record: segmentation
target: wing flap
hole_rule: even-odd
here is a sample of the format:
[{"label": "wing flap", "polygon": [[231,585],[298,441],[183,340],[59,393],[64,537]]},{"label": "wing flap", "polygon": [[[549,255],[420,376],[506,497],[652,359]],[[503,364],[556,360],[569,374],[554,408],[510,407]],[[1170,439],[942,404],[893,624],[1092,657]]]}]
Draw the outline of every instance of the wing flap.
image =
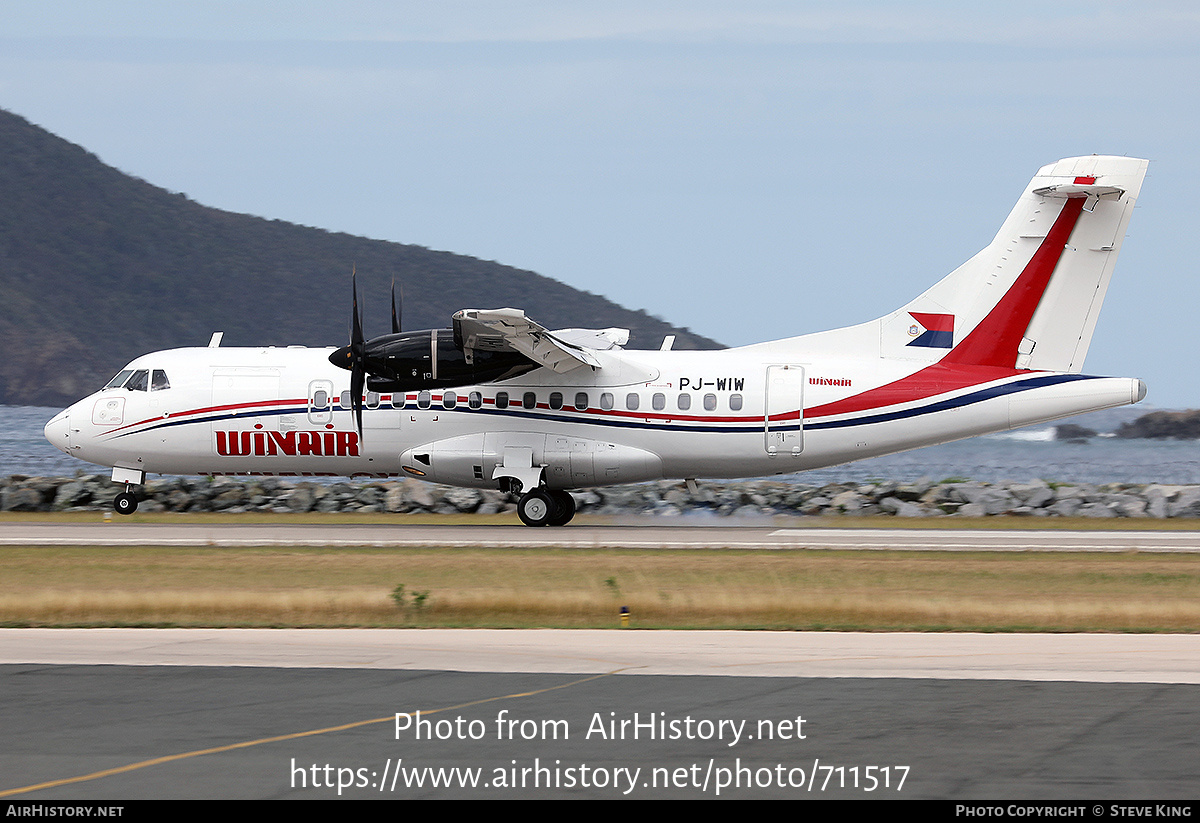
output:
[{"label": "wing flap", "polygon": [[628,339],[628,331],[620,329],[590,330],[569,329],[561,333],[552,332],[527,317],[522,310],[509,308],[491,310],[465,309],[454,314],[453,321],[456,341],[470,360],[473,351],[515,351],[527,357],[536,364],[550,368],[557,373],[565,373],[584,366],[600,369],[601,364],[590,350],[605,350],[617,347]]}]

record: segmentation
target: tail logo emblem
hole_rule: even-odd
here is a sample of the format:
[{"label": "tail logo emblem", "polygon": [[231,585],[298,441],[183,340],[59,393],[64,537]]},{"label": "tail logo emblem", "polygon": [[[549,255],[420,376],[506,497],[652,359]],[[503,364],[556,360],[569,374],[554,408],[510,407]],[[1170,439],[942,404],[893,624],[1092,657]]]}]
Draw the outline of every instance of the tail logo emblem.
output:
[{"label": "tail logo emblem", "polygon": [[954,314],[947,314],[909,312],[910,316],[917,322],[909,327],[909,335],[915,337],[907,346],[952,349],[953,345]]}]

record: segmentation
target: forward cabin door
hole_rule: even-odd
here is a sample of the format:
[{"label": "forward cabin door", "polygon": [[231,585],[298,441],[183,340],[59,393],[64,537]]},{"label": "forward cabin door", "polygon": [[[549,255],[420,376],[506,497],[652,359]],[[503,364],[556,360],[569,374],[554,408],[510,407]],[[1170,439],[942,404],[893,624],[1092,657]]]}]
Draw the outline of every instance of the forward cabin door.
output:
[{"label": "forward cabin door", "polygon": [[767,367],[764,412],[765,449],[767,453],[799,455],[803,447],[803,401],[804,367],[794,365],[772,365]]}]

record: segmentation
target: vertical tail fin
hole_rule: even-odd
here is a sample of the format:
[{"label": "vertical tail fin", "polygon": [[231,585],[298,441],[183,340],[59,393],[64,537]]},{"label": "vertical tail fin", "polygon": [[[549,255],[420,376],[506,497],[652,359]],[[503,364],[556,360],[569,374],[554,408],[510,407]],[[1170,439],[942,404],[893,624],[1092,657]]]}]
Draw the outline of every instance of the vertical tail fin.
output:
[{"label": "vertical tail fin", "polygon": [[1064,159],[1039,170],[990,245],[910,303],[879,321],[881,356],[952,365],[977,365],[1070,372],[1081,370],[1125,231],[1148,165],[1146,161],[1127,157],[1094,156]]}]

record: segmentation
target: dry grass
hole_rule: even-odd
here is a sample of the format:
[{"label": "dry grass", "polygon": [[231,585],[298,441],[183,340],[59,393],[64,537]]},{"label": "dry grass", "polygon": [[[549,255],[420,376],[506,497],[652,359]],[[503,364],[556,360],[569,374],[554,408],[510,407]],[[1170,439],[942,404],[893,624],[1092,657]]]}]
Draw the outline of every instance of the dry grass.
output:
[{"label": "dry grass", "polygon": [[[1200,631],[1200,557],[1186,554],[986,553],[794,551],[686,551],[465,549],[145,548],[12,547],[0,549],[0,624],[11,626],[116,625],[225,626],[386,626],[615,627],[619,606],[630,607],[633,626],[798,629],[1034,631]],[[405,606],[397,606],[390,594],[400,583],[406,587]],[[411,595],[429,592],[420,608]]]}]

